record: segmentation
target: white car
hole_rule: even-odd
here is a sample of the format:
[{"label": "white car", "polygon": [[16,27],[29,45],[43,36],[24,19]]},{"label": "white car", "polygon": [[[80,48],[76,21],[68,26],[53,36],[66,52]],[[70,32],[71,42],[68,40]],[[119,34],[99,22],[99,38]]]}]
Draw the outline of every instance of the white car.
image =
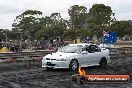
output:
[{"label": "white car", "polygon": [[109,50],[105,48],[101,48],[94,44],[90,44],[83,43],[79,44],[70,44],[61,48],[55,53],[49,54],[43,57],[42,62],[42,67],[44,67],[48,69],[65,68],[67,68],[73,71],[78,69],[79,66],[84,67],[99,65],[102,66],[106,66],[108,62],[110,62]]}]

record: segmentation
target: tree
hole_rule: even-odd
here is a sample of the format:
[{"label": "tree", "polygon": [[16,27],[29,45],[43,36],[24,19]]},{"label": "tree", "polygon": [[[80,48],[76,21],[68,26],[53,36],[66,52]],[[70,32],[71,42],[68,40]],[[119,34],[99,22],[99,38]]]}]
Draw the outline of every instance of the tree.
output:
[{"label": "tree", "polygon": [[62,36],[64,31],[66,30],[68,25],[68,21],[62,18],[60,14],[61,13],[53,13],[49,16],[47,16],[40,19],[40,23],[42,27],[42,29],[41,30],[37,32],[36,36],[39,40],[40,39],[46,34],[48,35],[49,39],[54,38],[58,36]]},{"label": "tree", "polygon": [[131,29],[130,30],[130,25],[128,21],[116,21],[116,22],[110,25],[109,30],[117,33],[118,37],[121,38],[125,36],[126,35],[130,35]]},{"label": "tree", "polygon": [[68,12],[70,17],[71,24],[71,28],[72,28],[75,29],[73,28],[77,29],[81,29],[85,27],[85,21],[87,13],[87,8],[83,6],[75,5],[73,6],[71,6],[69,10],[68,8]]},{"label": "tree", "polygon": [[127,35],[132,36],[132,26],[131,24],[128,30],[128,32],[129,34]]},{"label": "tree", "polygon": [[50,17],[51,16],[48,16],[40,18],[40,25],[42,28],[43,29],[47,27],[51,26],[52,20]]},{"label": "tree", "polygon": [[94,4],[90,9],[87,16],[86,23],[86,28],[90,30],[92,35],[96,35],[97,37],[101,37],[102,35],[102,31],[108,29],[108,26],[115,21],[114,13],[112,12],[111,7],[107,6],[106,6],[103,4]]},{"label": "tree", "polygon": [[128,32],[128,36],[132,36],[132,21],[128,20],[130,26],[129,27],[127,31],[128,31],[127,34]]},{"label": "tree", "polygon": [[6,31],[4,29],[0,29],[0,33],[1,39],[0,37],[1,43],[4,39],[5,41],[5,35]]},{"label": "tree", "polygon": [[[42,12],[41,11],[33,10],[27,10],[21,14],[19,16],[18,15],[14,21],[14,23],[12,25],[13,29],[12,27],[13,31],[19,31],[19,29],[23,29],[20,31],[25,32],[27,32],[23,34],[25,34],[29,33],[27,34],[33,37],[36,31],[42,29],[40,27],[42,26],[39,26],[39,19],[41,19],[37,16],[42,15]],[[25,36],[27,36],[26,34]]]},{"label": "tree", "polygon": [[90,8],[88,15],[87,23],[88,22],[89,23],[95,23],[97,25],[103,25],[101,26],[106,25],[111,25],[109,24],[115,20],[114,15],[114,13],[112,11],[110,6],[106,6],[103,4],[95,4],[91,7],[93,8]]},{"label": "tree", "polygon": [[69,29],[65,31],[64,30],[63,38],[67,40],[73,40],[77,38],[77,36],[76,29]]},{"label": "tree", "polygon": [[91,35],[89,30],[85,29],[80,30],[76,29],[68,29],[66,30],[65,30],[63,35],[63,39],[69,40],[73,40],[78,38],[77,37],[81,38],[87,36],[89,36],[90,38]]},{"label": "tree", "polygon": [[52,13],[50,17],[52,21],[51,24],[53,26],[58,26],[63,28],[61,29],[66,29],[68,25],[68,21],[62,18],[60,14],[61,13]]}]

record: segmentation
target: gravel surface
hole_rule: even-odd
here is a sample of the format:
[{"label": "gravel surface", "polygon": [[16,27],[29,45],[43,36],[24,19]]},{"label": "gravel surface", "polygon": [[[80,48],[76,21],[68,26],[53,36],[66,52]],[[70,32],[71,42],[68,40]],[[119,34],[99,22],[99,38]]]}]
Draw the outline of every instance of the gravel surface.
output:
[{"label": "gravel surface", "polygon": [[[71,80],[72,75],[76,74],[78,72],[71,72],[67,70],[62,69],[58,70],[48,71],[43,68],[41,68],[41,62],[31,62],[31,67],[32,68],[28,69],[28,62],[14,62],[12,63],[1,63],[0,66],[0,88],[132,88],[132,82],[128,83],[106,84],[102,83],[90,84],[81,84],[73,82]],[[87,74],[129,74],[132,79],[132,57],[123,58],[119,57],[121,58],[111,58],[112,62],[106,67],[105,68],[101,67],[93,67],[83,68],[85,69]]]}]

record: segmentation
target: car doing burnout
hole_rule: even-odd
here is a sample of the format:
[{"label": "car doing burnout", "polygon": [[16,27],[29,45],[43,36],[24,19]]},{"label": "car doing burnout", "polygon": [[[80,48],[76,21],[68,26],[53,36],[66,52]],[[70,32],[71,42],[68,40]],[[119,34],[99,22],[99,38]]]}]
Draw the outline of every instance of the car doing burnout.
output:
[{"label": "car doing burnout", "polygon": [[78,69],[79,66],[84,67],[99,65],[100,66],[106,66],[108,62],[110,62],[109,50],[105,48],[101,48],[94,44],[88,44],[82,43],[80,44],[70,44],[65,46],[61,48],[55,53],[49,54],[43,57],[42,62],[42,67],[44,67],[48,69],[65,68],[67,68],[73,71]]}]

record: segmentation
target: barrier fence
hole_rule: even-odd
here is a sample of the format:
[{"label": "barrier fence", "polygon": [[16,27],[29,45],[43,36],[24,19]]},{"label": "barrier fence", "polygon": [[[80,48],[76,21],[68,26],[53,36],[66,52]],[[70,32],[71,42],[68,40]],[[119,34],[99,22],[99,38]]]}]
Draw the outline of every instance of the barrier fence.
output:
[{"label": "barrier fence", "polygon": [[47,54],[49,54],[54,52],[56,51],[47,50],[49,51],[43,50],[45,51],[30,51],[20,52],[6,53],[0,53],[0,62],[5,62],[3,61],[7,62],[7,59],[15,59],[17,61],[21,60],[22,61],[35,60],[36,58],[43,59],[41,58]]},{"label": "barrier fence", "polygon": [[[16,61],[28,61],[28,68],[32,67],[31,66],[31,61],[36,60],[37,61],[41,61],[43,56],[44,56],[51,53],[56,52],[56,51],[49,50],[46,50],[42,51],[28,51],[22,52],[8,53],[0,53],[0,63],[5,62],[11,62],[9,63]],[[111,59],[114,58],[122,58],[120,57],[126,58],[132,56],[132,48],[128,47],[129,48],[124,47],[126,48],[108,48],[110,52],[110,55]]]},{"label": "barrier fence", "polygon": [[[30,59],[31,61],[31,58],[34,59],[34,57],[42,57],[46,55],[47,54],[49,54],[54,52],[56,51],[50,50],[43,50],[41,51],[30,51],[20,52],[6,53],[0,53],[0,60],[2,60],[6,59],[11,58],[19,60],[26,60]],[[132,48],[128,47],[129,48],[126,47],[124,48],[108,48],[110,52],[110,56],[113,57],[119,57],[128,56],[132,56]]]}]

